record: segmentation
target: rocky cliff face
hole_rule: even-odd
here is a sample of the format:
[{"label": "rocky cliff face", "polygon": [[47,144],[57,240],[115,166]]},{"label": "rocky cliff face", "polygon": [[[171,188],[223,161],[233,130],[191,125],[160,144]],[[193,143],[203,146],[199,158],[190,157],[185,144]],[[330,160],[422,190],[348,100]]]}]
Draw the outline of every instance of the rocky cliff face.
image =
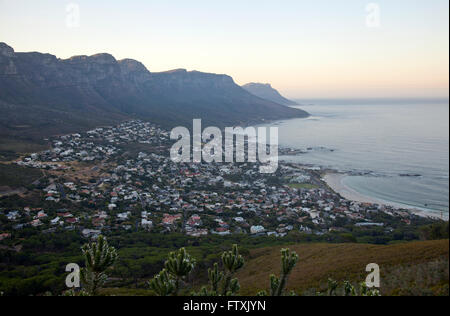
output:
[{"label": "rocky cliff face", "polygon": [[243,88],[252,94],[261,98],[280,104],[288,106],[294,105],[298,105],[297,103],[287,99],[284,97],[275,89],[269,84],[254,83],[250,83],[245,85],[244,84]]},{"label": "rocky cliff face", "polygon": [[152,73],[141,63],[132,59],[116,60],[111,54],[99,54],[91,56],[76,56],[63,60],[49,54],[34,53],[18,53],[4,43],[0,43],[0,109],[4,114],[2,118],[3,129],[14,130],[13,126],[29,126],[33,129],[58,130],[57,125],[82,125],[86,120],[90,121],[89,125],[116,121],[132,117],[136,117],[154,122],[164,126],[191,125],[193,118],[202,118],[207,122],[218,126],[235,125],[242,123],[307,116],[305,112],[293,109],[256,97],[235,84],[232,78],[226,75],[209,74],[195,71],[189,72],[183,69],[157,73]]},{"label": "rocky cliff face", "polygon": [[14,63],[15,54],[13,49],[7,45],[3,43],[0,43],[0,76],[1,74],[8,75],[13,75],[17,73],[17,70]]}]

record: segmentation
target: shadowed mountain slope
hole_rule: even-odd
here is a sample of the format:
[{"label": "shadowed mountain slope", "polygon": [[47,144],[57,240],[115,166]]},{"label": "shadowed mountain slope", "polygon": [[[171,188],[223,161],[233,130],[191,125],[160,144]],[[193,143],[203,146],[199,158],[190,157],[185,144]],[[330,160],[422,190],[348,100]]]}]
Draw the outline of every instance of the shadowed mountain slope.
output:
[{"label": "shadowed mountain slope", "polygon": [[18,53],[4,43],[0,44],[0,135],[36,139],[51,135],[69,132],[100,125],[107,125],[131,118],[140,118],[168,127],[180,125],[191,126],[193,118],[202,118],[204,123],[223,127],[251,123],[260,123],[264,121],[308,116],[306,112],[288,107],[256,97],[234,83],[233,79],[226,75],[209,74],[195,71],[189,72],[183,69],[157,73],[150,73],[142,63],[131,59],[117,60],[109,54],[99,54],[91,56],[76,56],[63,60],[52,55],[33,52],[29,53]]}]

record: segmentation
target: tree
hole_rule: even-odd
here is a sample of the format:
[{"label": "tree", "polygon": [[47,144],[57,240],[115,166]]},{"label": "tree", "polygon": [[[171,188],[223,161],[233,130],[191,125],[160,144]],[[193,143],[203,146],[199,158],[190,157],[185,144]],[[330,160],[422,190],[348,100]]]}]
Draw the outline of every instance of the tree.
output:
[{"label": "tree", "polygon": [[85,261],[85,267],[82,271],[81,275],[86,289],[89,294],[94,296],[98,294],[98,290],[104,285],[108,277],[106,273],[115,263],[117,261],[118,255],[115,248],[109,245],[105,237],[99,236],[96,242],[86,244],[82,247],[82,251]]},{"label": "tree", "polygon": [[439,222],[434,224],[425,226],[420,228],[420,233],[421,239],[426,240],[433,240],[448,239],[449,237],[449,222]]}]

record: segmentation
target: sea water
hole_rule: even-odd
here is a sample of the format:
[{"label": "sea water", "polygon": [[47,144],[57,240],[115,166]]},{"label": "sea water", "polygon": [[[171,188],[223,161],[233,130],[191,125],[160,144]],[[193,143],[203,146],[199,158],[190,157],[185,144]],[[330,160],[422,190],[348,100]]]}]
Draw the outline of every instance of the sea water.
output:
[{"label": "sea water", "polygon": [[281,146],[304,150],[305,154],[281,157],[280,159],[329,168],[349,172],[350,176],[343,178],[343,184],[363,195],[402,206],[421,209],[439,216],[443,213],[448,219],[449,202],[449,100],[313,100],[303,101],[300,108],[309,112],[311,117],[304,119],[294,119],[275,122],[267,126],[279,126],[279,142]]}]

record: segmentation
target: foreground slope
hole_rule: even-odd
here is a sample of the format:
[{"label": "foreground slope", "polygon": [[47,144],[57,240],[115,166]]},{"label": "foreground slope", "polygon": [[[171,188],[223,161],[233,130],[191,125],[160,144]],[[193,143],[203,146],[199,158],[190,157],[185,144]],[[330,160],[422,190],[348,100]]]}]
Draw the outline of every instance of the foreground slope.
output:
[{"label": "foreground slope", "polygon": [[[446,290],[448,296],[448,274],[449,240],[439,240],[388,245],[353,244],[303,244],[286,246],[298,254],[300,259],[291,276],[288,287],[299,292],[307,293],[312,288],[318,289],[325,286],[329,277],[338,280],[350,280],[358,283],[364,281],[367,275],[365,268],[369,263],[377,263],[381,270],[381,290],[383,295],[408,295],[441,294]],[[280,270],[280,247],[269,247],[250,251],[250,255],[243,270],[238,275],[242,288],[242,294],[251,295],[260,290],[268,287],[270,274],[274,273],[278,275]]]},{"label": "foreground slope", "polygon": [[177,125],[192,126],[192,118],[203,118],[206,124],[225,126],[307,116],[306,112],[288,107],[256,97],[234,83],[230,76],[180,70],[158,73],[151,73],[138,61],[127,59],[118,61],[110,54],[99,54],[92,56],[77,56],[64,60],[49,54],[35,53],[18,53],[4,43],[0,43],[0,110],[2,114],[0,118],[0,136],[39,138],[45,136],[101,125],[107,125],[130,118],[141,118],[170,128]]}]

